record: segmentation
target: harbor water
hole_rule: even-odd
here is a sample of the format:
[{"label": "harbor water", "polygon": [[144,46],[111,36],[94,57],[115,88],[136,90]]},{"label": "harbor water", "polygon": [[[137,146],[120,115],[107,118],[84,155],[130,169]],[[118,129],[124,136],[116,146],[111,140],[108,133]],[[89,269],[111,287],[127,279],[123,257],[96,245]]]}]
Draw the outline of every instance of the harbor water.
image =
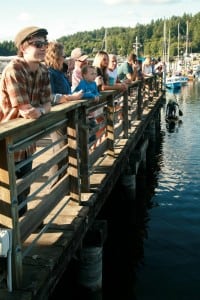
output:
[{"label": "harbor water", "polygon": [[[175,95],[183,113],[182,122],[178,123],[172,131],[168,132],[164,118],[164,109],[162,112],[162,123],[161,134],[163,134],[163,140],[160,151],[157,158],[157,166],[159,170],[156,175],[157,182],[151,202],[151,206],[148,212],[149,218],[147,232],[147,237],[144,241],[144,254],[140,266],[138,266],[137,277],[135,283],[135,291],[136,299],[141,300],[196,300],[200,299],[199,281],[200,281],[200,229],[199,225],[200,215],[200,114],[200,83],[189,82],[188,86],[182,87],[181,92]],[[171,93],[167,93],[167,98],[171,97]]]},{"label": "harbor water", "polygon": [[[182,87],[180,92],[174,93],[168,91],[166,95],[166,102],[161,110],[161,124],[159,142],[148,171],[146,191],[142,188],[138,191],[136,209],[136,225],[131,234],[129,226],[120,232],[120,226],[116,226],[115,233],[118,237],[114,243],[110,243],[109,254],[107,258],[106,286],[108,291],[103,298],[107,300],[113,295],[114,299],[135,300],[200,300],[200,290],[199,286],[200,276],[200,193],[200,82],[189,82],[187,86]],[[169,127],[165,120],[165,112],[167,101],[174,97],[176,98],[183,115],[173,129]],[[114,259],[112,268],[115,272],[110,272],[109,262],[117,251],[118,253]],[[120,238],[125,234],[124,243],[120,250]],[[118,217],[118,221],[121,225],[123,219]],[[108,288],[114,278],[115,284]]]},{"label": "harbor water", "polygon": [[[108,200],[107,206],[99,217],[108,220],[108,237],[104,244],[103,257],[103,277],[101,293],[84,295],[82,291],[74,287],[73,283],[66,288],[68,282],[75,282],[73,278],[74,264],[58,286],[59,291],[64,293],[63,299],[108,300],[112,299],[119,300],[200,300],[200,294],[200,206],[200,82],[189,82],[187,86],[182,87],[179,93],[166,92],[166,101],[161,109],[161,119],[160,130],[157,143],[152,148],[148,155],[150,156],[146,174],[137,174],[137,190],[135,202],[131,204],[131,195],[118,184]],[[175,96],[183,114],[173,128],[169,127],[165,120],[165,112],[167,101]],[[52,300],[56,299],[56,290]]]}]

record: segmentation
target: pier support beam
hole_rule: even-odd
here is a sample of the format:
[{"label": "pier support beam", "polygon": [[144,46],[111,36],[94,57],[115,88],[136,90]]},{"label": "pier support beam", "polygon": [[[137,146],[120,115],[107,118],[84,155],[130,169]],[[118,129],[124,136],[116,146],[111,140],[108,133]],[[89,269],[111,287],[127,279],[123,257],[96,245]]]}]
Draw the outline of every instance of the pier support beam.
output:
[{"label": "pier support beam", "polygon": [[87,289],[89,291],[94,292],[98,291],[102,289],[102,273],[103,245],[107,235],[107,224],[106,220],[96,220],[86,235],[84,239],[82,248],[79,251],[78,257],[79,261],[78,274],[78,285],[83,288]]},{"label": "pier support beam", "polygon": [[126,170],[125,170],[124,174],[122,174],[120,182],[128,191],[132,199],[135,199],[136,195],[136,177],[139,167],[143,169],[145,173],[146,165],[146,153],[148,146],[148,139],[146,139],[139,145],[137,149],[132,152],[129,158],[129,165],[128,165]]},{"label": "pier support beam", "polygon": [[145,135],[147,135],[148,136],[150,141],[155,143],[157,140],[158,134],[160,131],[160,110],[154,117],[154,119],[152,119],[147,128],[145,131]]}]

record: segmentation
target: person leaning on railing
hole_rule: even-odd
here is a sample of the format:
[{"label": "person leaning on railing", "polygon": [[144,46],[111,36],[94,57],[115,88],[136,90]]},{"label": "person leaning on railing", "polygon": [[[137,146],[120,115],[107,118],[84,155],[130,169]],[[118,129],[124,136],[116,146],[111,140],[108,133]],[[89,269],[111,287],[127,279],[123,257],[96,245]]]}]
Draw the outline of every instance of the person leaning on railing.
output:
[{"label": "person leaning on railing", "polygon": [[119,87],[119,90],[124,91],[128,89],[128,85],[124,82],[121,82],[118,75],[117,70],[118,66],[117,68],[118,63],[117,60],[117,56],[114,54],[109,54],[109,62],[108,66],[107,71],[109,78],[109,84],[111,85],[115,85]]},{"label": "person leaning on railing", "polygon": [[77,87],[79,83],[82,78],[82,71],[81,71],[83,66],[88,65],[88,54],[87,56],[84,52],[83,53],[81,48],[76,48],[72,50],[71,54],[71,58],[74,59],[74,68],[72,71],[72,91],[74,91],[76,87]]},{"label": "person leaning on railing", "polygon": [[151,59],[151,56],[149,55],[148,54],[142,64],[142,73],[144,77],[149,77],[153,76],[154,73],[153,74],[153,70],[154,72],[153,67]]},{"label": "person leaning on railing", "polygon": [[[22,29],[15,37],[15,44],[18,50],[17,57],[10,61],[3,71],[0,84],[0,98],[1,122],[6,122],[12,119],[20,118],[31,119],[37,119],[50,111],[51,105],[51,93],[50,80],[48,70],[42,62],[43,62],[47,45],[47,37],[48,33],[46,29],[33,26]],[[15,152],[14,155],[16,165],[27,159],[29,157],[36,151],[36,144],[34,143],[25,148]],[[16,171],[16,177],[20,178],[31,171],[32,167],[32,161],[27,163]],[[27,187],[22,193],[18,195],[18,204],[19,204],[25,201],[30,191],[30,187]],[[21,216],[27,211],[27,205],[24,205],[19,211],[19,216]]]},{"label": "person leaning on railing", "polygon": [[[52,99],[52,106],[56,105],[70,101],[76,100],[80,100],[83,94],[82,91],[71,93],[71,86],[69,81],[66,76],[66,75],[63,71],[63,65],[65,58],[64,47],[62,43],[54,41],[56,42],[49,42],[45,57],[45,63],[48,68],[50,76],[51,86],[53,96]],[[53,148],[54,153],[60,150],[67,142],[64,138],[66,131],[66,126],[62,126],[57,130],[50,134],[52,142],[57,142],[59,139],[59,143],[56,143]],[[62,167],[66,163],[66,159],[63,159],[60,161],[50,169],[50,178],[56,174]],[[64,175],[65,171],[58,175],[51,181],[50,188],[54,186]]]},{"label": "person leaning on railing", "polygon": [[137,78],[138,72],[137,55],[133,52],[131,52],[128,56],[126,61],[125,61],[119,66],[117,71],[118,75],[119,80],[126,83],[131,83],[131,82],[136,80]]},{"label": "person leaning on railing", "polygon": [[124,83],[110,82],[109,81],[108,67],[109,65],[109,56],[107,52],[102,50],[102,51],[97,52],[93,62],[93,66],[96,68],[97,76],[95,80],[99,89],[99,91],[114,90],[116,90],[122,92],[126,90],[128,88],[127,87]]}]

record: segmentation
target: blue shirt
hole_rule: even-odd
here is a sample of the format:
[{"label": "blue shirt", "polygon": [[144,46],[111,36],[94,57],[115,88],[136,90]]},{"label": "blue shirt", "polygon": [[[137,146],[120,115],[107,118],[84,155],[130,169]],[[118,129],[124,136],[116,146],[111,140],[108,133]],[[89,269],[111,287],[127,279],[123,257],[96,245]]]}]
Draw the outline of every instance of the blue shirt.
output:
[{"label": "blue shirt", "polygon": [[50,75],[50,79],[52,91],[53,94],[64,94],[66,95],[71,94],[71,88],[69,83],[65,75],[62,71],[54,69],[50,67],[49,70]]},{"label": "blue shirt", "polygon": [[119,79],[122,81],[128,78],[126,76],[128,73],[133,74],[134,72],[134,71],[132,67],[132,65],[127,62],[122,63],[118,68],[117,71]]},{"label": "blue shirt", "polygon": [[78,85],[74,90],[74,92],[77,92],[81,90],[83,91],[83,95],[82,99],[89,99],[97,97],[95,96],[100,96],[100,94],[98,90],[97,85],[95,81],[89,82],[83,79],[81,80],[80,81]]}]

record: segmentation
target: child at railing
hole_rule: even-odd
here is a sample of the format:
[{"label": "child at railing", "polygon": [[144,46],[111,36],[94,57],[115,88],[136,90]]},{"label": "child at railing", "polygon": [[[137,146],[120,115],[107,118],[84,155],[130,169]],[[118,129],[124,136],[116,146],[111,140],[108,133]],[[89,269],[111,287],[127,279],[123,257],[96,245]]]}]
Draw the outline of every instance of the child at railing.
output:
[{"label": "child at railing", "polygon": [[82,99],[93,99],[96,103],[97,101],[98,103],[100,94],[98,90],[97,85],[95,81],[96,76],[96,72],[95,67],[94,67],[90,65],[86,65],[82,67],[82,71],[81,69],[83,79],[81,79],[78,85],[75,89],[74,92],[82,91],[83,92]]},{"label": "child at railing", "polygon": [[[75,88],[74,92],[82,91],[83,93],[82,99],[90,99],[98,103],[99,101],[100,93],[99,93],[97,85],[95,81],[96,75],[96,70],[94,66],[88,65],[84,65],[81,70],[82,74],[82,78],[79,83],[77,87]],[[103,108],[100,108],[93,113],[89,113],[89,125],[91,129],[97,125],[97,120],[96,122],[95,115],[97,115],[103,113]],[[90,137],[90,141],[96,137]]]}]

